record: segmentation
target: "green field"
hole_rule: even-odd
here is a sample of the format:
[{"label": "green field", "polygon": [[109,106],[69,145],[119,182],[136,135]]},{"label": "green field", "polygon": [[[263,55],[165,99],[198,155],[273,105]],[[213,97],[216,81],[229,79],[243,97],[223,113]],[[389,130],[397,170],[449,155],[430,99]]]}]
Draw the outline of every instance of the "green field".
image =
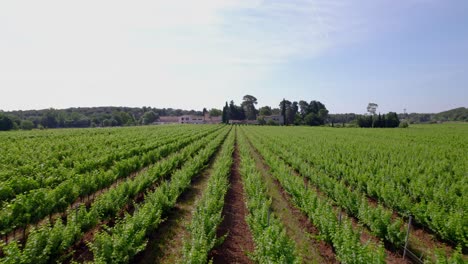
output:
[{"label": "green field", "polygon": [[[205,263],[210,259],[217,263],[247,260],[257,263],[405,263],[418,261],[402,258],[409,218],[412,222],[407,247],[428,263],[465,263],[468,244],[468,125],[463,123],[453,124],[413,125],[405,129],[373,129],[351,128],[200,125],[169,125],[115,128],[64,129],[2,132],[0,136],[0,223],[1,244],[0,263],[96,262],[101,263]],[[238,221],[242,221],[248,233],[237,238]],[[237,186],[240,191],[237,196],[231,194]],[[234,207],[237,216],[227,212]]]}]

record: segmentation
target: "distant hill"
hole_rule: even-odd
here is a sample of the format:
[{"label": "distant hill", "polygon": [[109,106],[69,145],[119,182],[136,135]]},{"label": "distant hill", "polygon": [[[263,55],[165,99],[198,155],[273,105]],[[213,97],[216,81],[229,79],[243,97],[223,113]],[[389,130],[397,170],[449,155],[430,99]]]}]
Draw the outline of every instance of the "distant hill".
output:
[{"label": "distant hill", "polygon": [[457,108],[439,113],[434,115],[434,120],[439,121],[468,121],[468,108],[462,107],[458,108]]},{"label": "distant hill", "polygon": [[403,114],[399,114],[399,119],[406,119],[410,121],[410,123],[425,123],[444,122],[449,121],[468,122],[468,108],[462,107],[461,107],[438,113],[417,113]]}]

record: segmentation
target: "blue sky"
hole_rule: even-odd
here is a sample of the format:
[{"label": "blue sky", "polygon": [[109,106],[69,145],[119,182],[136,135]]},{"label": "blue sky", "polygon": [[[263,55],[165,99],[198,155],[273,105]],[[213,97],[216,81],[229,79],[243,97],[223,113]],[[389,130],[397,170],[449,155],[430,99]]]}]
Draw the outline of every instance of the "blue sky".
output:
[{"label": "blue sky", "polygon": [[233,100],[239,104],[244,94],[256,95],[260,106],[266,105],[277,106],[283,97],[292,100],[321,100],[332,113],[354,112],[363,114],[369,102],[379,103],[379,111],[437,112],[468,105],[468,1],[416,0],[394,1],[381,0],[261,1],[233,0],[161,1],[1,1],[0,7],[0,109],[6,110],[79,107],[77,106],[144,106],[181,108],[186,109],[221,108],[225,101]]}]

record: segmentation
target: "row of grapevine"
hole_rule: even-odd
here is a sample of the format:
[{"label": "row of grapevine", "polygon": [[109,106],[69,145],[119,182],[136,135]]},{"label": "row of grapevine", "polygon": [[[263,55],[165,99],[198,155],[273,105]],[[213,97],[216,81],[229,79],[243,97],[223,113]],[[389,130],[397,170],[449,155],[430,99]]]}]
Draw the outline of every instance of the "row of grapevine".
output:
[{"label": "row of grapevine", "polygon": [[173,143],[167,144],[143,154],[142,156],[138,156],[116,162],[111,170],[103,171],[99,170],[81,175],[74,175],[60,184],[54,189],[45,188],[37,189],[23,195],[19,195],[9,203],[5,203],[0,213],[0,234],[6,234],[17,228],[23,228],[29,224],[34,223],[52,213],[65,211],[68,206],[80,197],[86,196],[111,184],[116,180],[153,163],[158,160],[183,147],[189,144],[193,141],[203,137],[220,127],[202,130],[189,137],[180,136]]},{"label": "row of grapevine", "polygon": [[[100,170],[106,170],[112,167],[116,161],[126,158],[141,155],[164,144],[171,142],[180,135],[188,135],[187,131],[182,129],[178,129],[174,126],[169,129],[161,129],[153,131],[144,129],[144,133],[134,133],[134,131],[123,131],[120,133],[128,138],[137,138],[132,141],[128,140],[122,142],[118,147],[113,144],[108,144],[101,136],[91,137],[75,136],[72,133],[69,140],[72,147],[77,139],[83,141],[83,145],[93,143],[93,148],[84,148],[84,153],[78,148],[73,152],[69,151],[60,154],[59,158],[52,158],[54,164],[51,164],[50,157],[46,156],[51,152],[60,152],[64,150],[56,149],[59,143],[52,141],[46,141],[42,142],[42,147],[48,146],[51,150],[45,153],[37,150],[34,161],[28,160],[27,155],[21,154],[22,166],[15,167],[10,171],[7,167],[13,164],[2,164],[5,170],[1,171],[10,178],[1,180],[0,197],[0,202],[10,201],[18,194],[27,192],[34,189],[43,188],[52,189],[64,181],[73,177],[77,177],[91,171]],[[19,145],[24,145],[26,140],[18,140]],[[12,157],[18,153],[15,152],[7,153]],[[114,140],[121,140],[120,136]],[[35,163],[43,162],[39,166]],[[65,159],[71,161],[66,163]],[[158,138],[153,136],[158,134]]]},{"label": "row of grapevine", "polygon": [[240,157],[240,173],[242,177],[245,191],[247,208],[249,213],[246,219],[251,231],[255,245],[255,251],[252,257],[256,263],[300,263],[301,261],[297,256],[295,243],[288,237],[285,231],[283,223],[271,212],[271,199],[267,193],[266,187],[261,175],[257,169],[254,159],[251,156],[250,149],[243,134],[238,137]]},{"label": "row of grapevine", "polygon": [[193,213],[192,219],[189,227],[188,227],[190,238],[184,241],[183,262],[193,264],[203,264],[208,262],[208,253],[217,243],[222,242],[222,238],[217,238],[216,235],[217,228],[223,219],[222,214],[225,196],[228,190],[229,182],[228,178],[233,161],[232,156],[234,148],[235,134],[234,130],[232,130],[225,142],[213,166],[212,172],[208,181],[207,188],[198,203]]},{"label": "row of grapevine", "polygon": [[[14,138],[10,141],[0,141],[1,147],[9,150],[0,159],[0,182],[2,187],[0,191],[0,202],[7,201],[22,193],[38,188],[52,188],[68,178],[72,174],[80,174],[98,169],[107,169],[117,160],[130,157],[149,150],[175,132],[181,134],[187,132],[174,126],[157,129],[142,129],[141,131],[127,130],[112,134],[104,133],[87,135],[73,131],[66,131],[67,137],[52,136],[56,134],[51,131],[50,139],[44,135],[33,137]],[[163,137],[155,140],[148,140],[155,133]],[[33,132],[25,132],[28,134]]]},{"label": "row of grapevine", "polygon": [[303,179],[299,178],[285,162],[279,158],[268,149],[263,142],[251,139],[250,141],[263,157],[266,163],[270,168],[272,174],[291,197],[294,204],[307,215],[313,224],[317,227],[320,232],[322,239],[333,246],[336,253],[337,259],[343,263],[385,263],[385,252],[381,243],[375,244],[369,241],[364,244],[360,241],[360,229],[353,229],[350,218],[345,217],[338,219],[338,213],[333,207],[330,201],[324,197],[319,196],[309,187],[305,185]]},{"label": "row of grapevine", "polygon": [[137,206],[133,215],[127,214],[124,218],[117,222],[115,226],[97,234],[94,241],[89,244],[94,254],[94,263],[128,263],[135,255],[146,247],[147,240],[146,236],[150,231],[155,229],[162,222],[162,218],[169,209],[175,206],[177,199],[191,184],[191,179],[195,176],[200,173],[216,150],[225,138],[226,132],[222,136],[210,141],[203,150],[199,151],[197,155],[187,161],[186,165],[174,173],[169,181],[164,181],[155,191],[146,194],[143,204]]},{"label": "row of grapevine", "polygon": [[360,222],[368,227],[372,233],[378,237],[387,241],[392,244],[397,248],[403,246],[405,237],[402,218],[392,219],[392,211],[380,206],[374,206],[370,205],[366,197],[358,191],[347,188],[343,181],[339,181],[329,177],[323,173],[316,171],[309,165],[308,161],[303,159],[303,153],[309,150],[296,147],[289,142],[280,141],[267,135],[260,136],[253,131],[248,131],[254,140],[262,142],[268,147],[269,151],[279,156],[296,170],[303,176],[307,177],[311,183],[332,199],[336,204],[342,208],[349,214],[359,219]]},{"label": "row of grapevine", "polygon": [[145,172],[138,174],[135,178],[127,180],[110,189],[97,198],[91,205],[89,209],[83,206],[73,209],[68,209],[66,224],[59,219],[53,225],[49,224],[32,230],[23,247],[16,241],[2,246],[5,257],[0,260],[1,263],[46,263],[51,262],[56,259],[71,246],[82,237],[83,233],[97,225],[99,222],[115,217],[124,205],[133,200],[136,195],[146,190],[186,162],[187,158],[188,159],[213,140],[222,138],[226,132],[226,127],[194,142],[188,146],[175,153],[170,155],[165,159],[148,168]]},{"label": "row of grapevine", "polygon": [[[378,135],[376,132],[344,131],[348,133],[357,133],[351,135],[340,132],[342,130],[315,130],[312,135],[310,130],[299,129],[285,133],[276,129],[271,129],[267,134],[291,146],[299,146],[303,149],[315,150],[301,153],[314,169],[345,183],[349,187],[377,200],[404,216],[408,214],[413,215],[416,222],[429,228],[441,238],[458,244],[464,247],[468,247],[468,214],[465,213],[468,207],[468,201],[463,194],[468,192],[466,173],[468,169],[468,160],[459,158],[466,155],[467,138],[459,135],[466,132],[461,128],[443,130],[436,132],[429,130],[431,134],[427,135],[425,130],[411,130],[407,132],[381,131]],[[259,128],[258,132],[263,134],[264,130]]]}]

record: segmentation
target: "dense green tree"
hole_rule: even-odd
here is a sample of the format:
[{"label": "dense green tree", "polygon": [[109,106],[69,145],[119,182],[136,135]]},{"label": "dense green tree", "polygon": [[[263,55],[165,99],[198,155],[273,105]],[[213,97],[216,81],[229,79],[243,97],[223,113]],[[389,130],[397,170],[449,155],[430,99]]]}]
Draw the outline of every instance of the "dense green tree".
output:
[{"label": "dense green tree", "polygon": [[328,113],[329,113],[324,104],[318,101],[313,100],[309,103],[303,100],[296,102],[291,103],[284,99],[280,105],[281,107],[285,104],[286,112],[286,118],[285,120],[286,124],[295,124],[297,125],[302,124],[314,126],[323,125],[328,118]]},{"label": "dense green tree", "polygon": [[[287,122],[286,115],[286,111],[287,105],[286,107],[287,101],[286,99],[285,101],[284,97],[279,106],[280,107],[281,115],[283,116],[284,120],[284,124],[286,125],[288,124]],[[288,102],[290,103],[289,100]]]},{"label": "dense green tree", "polygon": [[390,112],[386,115],[385,126],[385,127],[394,128],[399,126],[400,122],[400,121],[397,114],[394,112]]},{"label": "dense green tree", "polygon": [[380,115],[366,115],[358,116],[357,119],[357,124],[359,127],[370,128],[368,127],[381,128],[394,128],[399,126],[400,122],[398,115],[394,112],[389,112],[388,114]]},{"label": "dense green tree", "polygon": [[373,119],[371,115],[361,115],[363,116],[358,116],[357,121],[357,123],[359,127],[363,127],[367,128],[372,127]]},{"label": "dense green tree", "polygon": [[283,99],[284,100],[279,104],[281,113],[284,118],[284,121],[285,125],[289,125],[297,123],[296,122],[296,114],[298,113],[299,107],[297,102],[290,102],[289,100]]},{"label": "dense green tree", "polygon": [[41,119],[41,123],[43,127],[48,128],[54,128],[58,127],[57,114],[57,112],[53,109],[52,108],[50,109],[44,113]]},{"label": "dense green tree", "polygon": [[299,101],[300,113],[303,119],[308,113],[309,111],[309,105],[306,101],[302,100]]},{"label": "dense green tree", "polygon": [[323,124],[323,122],[322,118],[321,120],[318,114],[314,113],[310,112],[312,113],[309,113],[305,116],[304,121],[305,124],[311,126],[318,126]]},{"label": "dense green tree", "polygon": [[5,115],[1,113],[0,114],[0,131],[5,131],[13,129],[14,125],[12,119]]},{"label": "dense green tree", "polygon": [[210,117],[211,116],[213,117],[222,116],[223,111],[215,108],[213,108],[209,110]]},{"label": "dense green tree", "polygon": [[271,111],[272,111],[272,115],[280,115],[281,113],[281,112],[280,108],[272,108]]},{"label": "dense green tree", "polygon": [[107,119],[103,120],[102,124],[104,127],[115,126],[119,126],[119,125],[118,121],[113,118],[109,118],[111,119]]},{"label": "dense green tree", "polygon": [[344,114],[329,114],[329,118],[334,121],[332,122],[338,123],[342,123],[344,126],[344,123],[349,123],[355,120],[356,120],[356,114],[352,113],[346,113]]},{"label": "dense green tree", "polygon": [[245,120],[245,114],[244,109],[240,106],[235,105],[234,101],[232,99],[229,105],[229,119],[236,120]]},{"label": "dense green tree", "polygon": [[243,101],[241,105],[241,106],[244,111],[246,119],[251,120],[256,120],[257,111],[255,107],[255,106],[257,103],[257,98],[251,95],[246,95],[243,97]]},{"label": "dense green tree", "polygon": [[257,116],[257,121],[259,125],[265,125],[266,123],[266,121],[263,116],[259,116],[258,118]]},{"label": "dense green tree", "polygon": [[299,114],[301,113],[296,113],[294,119],[294,125],[302,125],[303,123],[303,119],[301,115]]},{"label": "dense green tree", "polygon": [[264,116],[268,116],[272,115],[272,110],[270,106],[264,106],[260,108],[259,109],[259,115]]},{"label": "dense green tree", "polygon": [[226,101],[224,108],[223,106],[222,117],[222,122],[226,124],[229,123],[230,118],[229,111],[229,107],[227,102]]},{"label": "dense green tree", "polygon": [[141,123],[145,125],[151,124],[152,123],[159,119],[159,115],[152,111],[147,111],[149,112],[144,113],[141,119]]},{"label": "dense green tree", "polygon": [[26,130],[31,130],[35,127],[34,123],[30,120],[22,120],[20,126],[21,129]]}]

